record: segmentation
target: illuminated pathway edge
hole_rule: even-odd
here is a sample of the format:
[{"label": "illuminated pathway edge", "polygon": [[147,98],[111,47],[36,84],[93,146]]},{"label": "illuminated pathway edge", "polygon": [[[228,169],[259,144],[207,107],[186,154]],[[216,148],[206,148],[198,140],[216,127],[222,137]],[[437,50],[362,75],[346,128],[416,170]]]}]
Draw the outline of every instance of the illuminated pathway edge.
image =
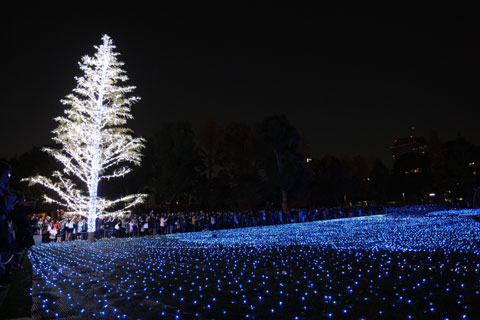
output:
[{"label": "illuminated pathway edge", "polygon": [[33,247],[30,256],[34,271],[32,319],[251,319],[480,319],[480,222],[474,219],[480,211],[436,211],[421,217],[403,214],[375,216],[273,226],[179,234],[167,236],[105,240],[94,243],[76,242],[48,244]]}]

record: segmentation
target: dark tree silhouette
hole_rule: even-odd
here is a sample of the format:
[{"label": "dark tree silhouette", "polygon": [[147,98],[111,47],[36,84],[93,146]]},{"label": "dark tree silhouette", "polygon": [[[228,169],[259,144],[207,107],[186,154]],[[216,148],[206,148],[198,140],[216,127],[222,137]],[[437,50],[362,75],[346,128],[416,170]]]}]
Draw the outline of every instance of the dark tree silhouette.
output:
[{"label": "dark tree silhouette", "polygon": [[158,201],[169,211],[179,202],[180,207],[189,207],[195,184],[199,179],[199,172],[201,165],[201,160],[195,140],[194,133],[191,124],[187,122],[180,121],[173,123],[164,123],[153,138],[152,144],[153,162],[153,185],[155,189]]},{"label": "dark tree silhouette", "polygon": [[284,115],[265,117],[260,126],[261,134],[266,145],[274,156],[278,172],[278,185],[280,189],[282,198],[282,210],[287,210],[288,206],[288,193],[300,175],[302,177],[304,156],[297,151],[300,141],[300,136],[296,128],[289,122]]},{"label": "dark tree silhouette", "polygon": [[225,163],[224,168],[230,179],[231,197],[232,204],[235,209],[254,209],[261,201],[260,189],[262,180],[259,172],[261,164],[261,154],[258,138],[258,133],[245,123],[230,123],[225,130],[224,143]]}]

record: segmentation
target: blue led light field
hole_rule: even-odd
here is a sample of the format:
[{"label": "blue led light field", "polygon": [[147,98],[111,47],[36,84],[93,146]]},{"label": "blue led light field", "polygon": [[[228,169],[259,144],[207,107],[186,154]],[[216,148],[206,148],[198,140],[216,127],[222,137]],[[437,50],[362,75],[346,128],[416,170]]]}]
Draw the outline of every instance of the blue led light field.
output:
[{"label": "blue led light field", "polygon": [[478,215],[478,211],[445,211],[419,216],[397,214],[262,227],[179,234],[164,236],[97,241],[93,244],[74,242],[34,246],[30,256],[34,269],[34,284],[32,290],[34,318],[125,319],[350,319],[479,319],[480,299],[480,223],[472,217]]}]

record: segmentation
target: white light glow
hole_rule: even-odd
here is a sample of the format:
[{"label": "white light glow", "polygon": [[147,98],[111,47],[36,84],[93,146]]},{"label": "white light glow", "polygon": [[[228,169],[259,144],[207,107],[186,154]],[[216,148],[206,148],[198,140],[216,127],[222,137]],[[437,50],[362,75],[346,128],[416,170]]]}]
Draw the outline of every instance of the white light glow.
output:
[{"label": "white light glow", "polygon": [[[54,172],[51,177],[37,176],[24,179],[31,184],[40,184],[56,192],[60,199],[55,199],[45,196],[46,201],[60,205],[67,208],[67,213],[85,216],[88,220],[88,232],[95,232],[95,219],[100,215],[118,216],[128,213],[132,207],[142,202],[146,195],[142,194],[129,195],[112,201],[97,196],[100,181],[123,176],[132,170],[124,163],[141,164],[141,151],[144,147],[144,139],[132,137],[132,131],[122,125],[132,118],[130,106],[141,99],[137,96],[126,96],[136,88],[132,86],[121,86],[128,78],[122,69],[123,63],[117,60],[118,53],[114,52],[115,47],[110,37],[103,35],[101,46],[94,46],[98,50],[93,57],[84,56],[79,64],[83,76],[75,78],[78,86],[61,103],[67,106],[65,116],[55,118],[58,126],[53,132],[53,140],[62,148],[43,148],[48,153],[63,165],[63,170]],[[86,187],[80,189],[73,181],[78,181]]]}]

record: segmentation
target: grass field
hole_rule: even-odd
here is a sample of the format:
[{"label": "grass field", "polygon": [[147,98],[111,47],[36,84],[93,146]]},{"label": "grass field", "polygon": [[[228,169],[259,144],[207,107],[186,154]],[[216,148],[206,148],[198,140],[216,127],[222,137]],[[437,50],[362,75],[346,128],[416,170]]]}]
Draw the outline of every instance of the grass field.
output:
[{"label": "grass field", "polygon": [[426,216],[387,215],[262,227],[99,241],[93,244],[82,242],[58,243],[34,247],[30,255],[34,271],[32,292],[33,302],[32,314],[33,318],[127,319],[329,319],[480,319],[480,223],[471,217],[479,212],[471,211],[432,212]]}]

